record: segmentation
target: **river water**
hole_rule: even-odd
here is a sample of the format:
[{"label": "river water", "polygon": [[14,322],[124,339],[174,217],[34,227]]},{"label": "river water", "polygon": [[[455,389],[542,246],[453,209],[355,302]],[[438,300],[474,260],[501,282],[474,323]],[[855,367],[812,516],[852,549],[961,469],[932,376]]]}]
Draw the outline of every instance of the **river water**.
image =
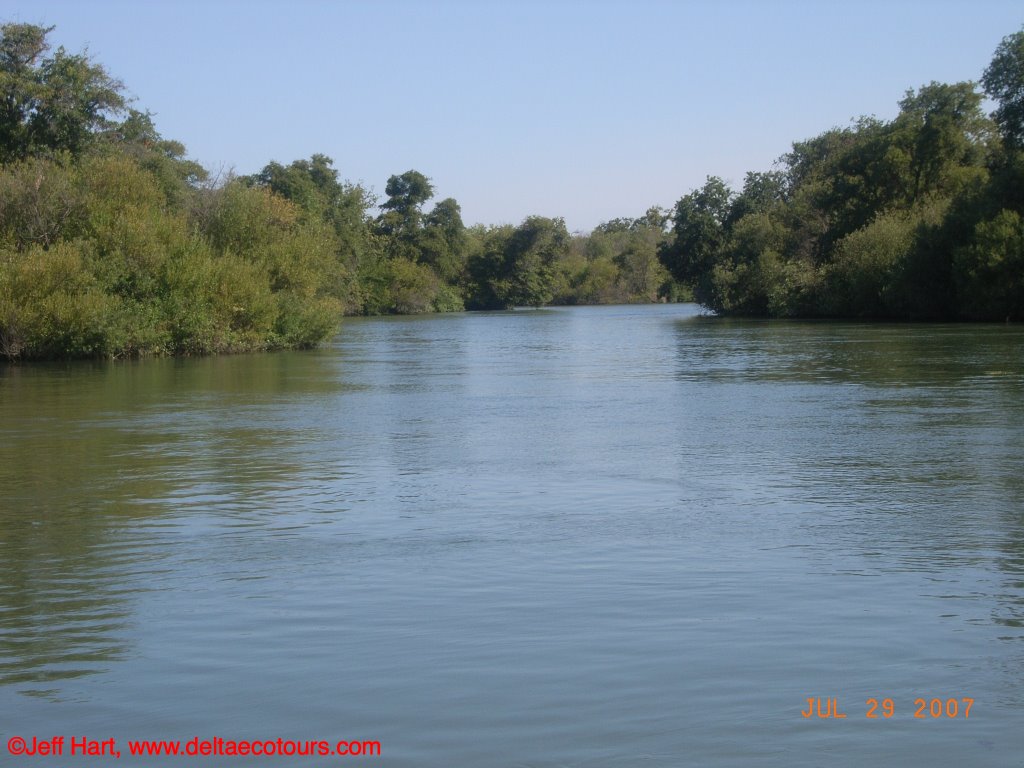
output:
[{"label": "river water", "polygon": [[[316,351],[232,357],[0,367],[0,762],[6,766],[425,766],[1023,766],[1024,756],[1024,329],[1018,326],[928,325],[733,321],[702,317],[691,304],[346,320],[336,341]],[[128,739],[373,740],[381,744],[380,757],[131,757]],[[10,737],[115,739],[123,757],[50,756],[11,757]],[[802,717],[810,699],[846,718]]]}]

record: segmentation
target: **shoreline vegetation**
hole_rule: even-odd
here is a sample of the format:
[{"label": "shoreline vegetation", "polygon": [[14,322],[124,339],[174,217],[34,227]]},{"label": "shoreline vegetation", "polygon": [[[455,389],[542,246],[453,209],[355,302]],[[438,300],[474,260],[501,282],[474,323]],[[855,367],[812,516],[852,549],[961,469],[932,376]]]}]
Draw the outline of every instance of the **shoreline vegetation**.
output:
[{"label": "shoreline vegetation", "polygon": [[[667,210],[652,206],[641,218],[610,220],[586,234],[568,232],[563,219],[531,216],[518,225],[464,226],[457,200],[435,201],[431,180],[415,169],[389,178],[383,202],[362,186],[343,181],[327,155],[267,165],[255,175],[215,178],[187,156],[184,144],[160,136],[149,113],[131,108],[122,84],[88,56],[48,46],[49,27],[9,22],[0,27],[0,360],[199,355],[315,346],[335,333],[342,316],[499,309],[530,306],[694,300],[723,316],[1019,321],[1024,318],[1024,29],[1003,39],[980,83],[930,84],[906,93],[892,122],[868,116],[795,145],[769,172],[749,172],[738,192],[715,176]],[[982,111],[985,94],[997,105],[991,116]]]}]

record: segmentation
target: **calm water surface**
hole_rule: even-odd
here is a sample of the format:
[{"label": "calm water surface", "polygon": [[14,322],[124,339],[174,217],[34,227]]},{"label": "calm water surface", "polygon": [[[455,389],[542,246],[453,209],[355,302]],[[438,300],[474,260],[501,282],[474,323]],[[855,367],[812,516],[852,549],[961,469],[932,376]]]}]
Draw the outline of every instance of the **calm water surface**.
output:
[{"label": "calm water surface", "polygon": [[[1024,328],[714,321],[684,306],[590,308],[347,321],[335,343],[313,352],[206,359],[0,368],[0,763],[19,768],[110,766],[101,758],[11,758],[3,747],[11,736],[117,738],[125,766],[552,766],[1023,766],[1024,745]],[[127,739],[241,739],[380,740],[379,758],[130,758]],[[917,697],[974,698],[970,719],[917,720],[913,717]],[[807,697],[837,698],[848,719],[804,719]],[[866,719],[868,697],[894,699],[893,718]]]}]

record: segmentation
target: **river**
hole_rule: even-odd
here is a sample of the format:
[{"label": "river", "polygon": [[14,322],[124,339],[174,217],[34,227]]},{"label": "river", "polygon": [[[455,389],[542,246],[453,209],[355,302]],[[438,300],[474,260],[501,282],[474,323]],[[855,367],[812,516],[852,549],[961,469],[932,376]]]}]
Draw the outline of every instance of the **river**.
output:
[{"label": "river", "polygon": [[[213,358],[0,367],[0,761],[12,768],[111,766],[107,757],[9,757],[10,737],[117,739],[123,767],[169,765],[166,759],[128,755],[129,739],[374,740],[380,757],[193,757],[184,766],[511,766],[1024,766],[1024,327],[744,321],[702,317],[692,304],[348,319],[335,341],[316,351]],[[809,702],[843,717],[804,717]]]}]

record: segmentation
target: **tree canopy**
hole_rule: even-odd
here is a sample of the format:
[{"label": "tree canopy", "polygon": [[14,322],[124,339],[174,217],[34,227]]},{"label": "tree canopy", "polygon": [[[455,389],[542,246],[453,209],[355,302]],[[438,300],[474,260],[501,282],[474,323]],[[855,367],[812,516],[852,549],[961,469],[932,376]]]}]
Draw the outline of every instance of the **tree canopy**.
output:
[{"label": "tree canopy", "polygon": [[101,132],[113,127],[115,117],[123,113],[126,105],[122,84],[84,54],[69,54],[62,46],[48,56],[50,49],[46,39],[53,27],[9,23],[0,27],[0,150],[0,161],[6,162],[45,152],[81,152]]},{"label": "tree canopy", "polygon": [[738,195],[716,176],[678,201],[673,214],[671,235],[658,254],[675,279],[691,287],[697,300],[720,314],[974,320],[1024,320],[1024,266],[1019,225],[1024,209],[1024,145],[1024,32],[1005,37],[981,80],[988,94],[999,103],[991,118],[983,112],[983,94],[974,82],[931,83],[905,93],[891,122],[868,116],[795,144],[772,172],[748,175]]},{"label": "tree canopy", "polygon": [[982,76],[982,83],[987,94],[999,103],[993,116],[1003,132],[1004,138],[1009,146],[1015,149],[1024,148],[1024,30],[1006,36],[996,49],[993,59]]}]

